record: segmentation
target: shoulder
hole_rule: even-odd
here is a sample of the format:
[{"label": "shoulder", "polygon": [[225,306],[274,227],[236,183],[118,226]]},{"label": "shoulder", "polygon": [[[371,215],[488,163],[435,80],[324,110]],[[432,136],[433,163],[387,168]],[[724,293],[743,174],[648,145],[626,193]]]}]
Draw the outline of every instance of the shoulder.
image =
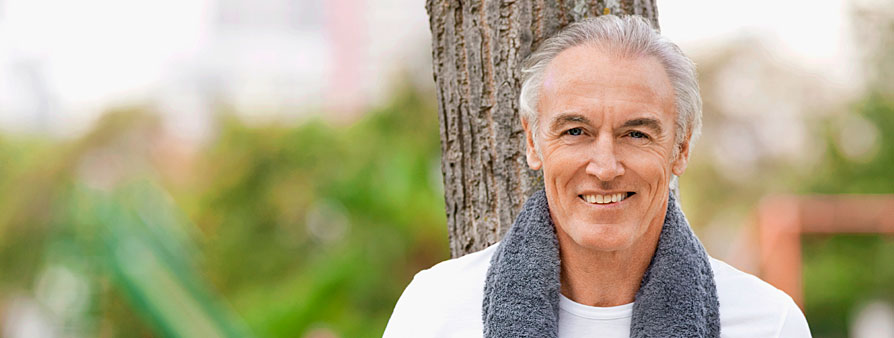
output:
[{"label": "shoulder", "polygon": [[721,332],[722,337],[811,337],[804,315],[789,295],[757,277],[739,270],[719,260],[711,258],[711,265],[714,272],[720,306]]},{"label": "shoulder", "polygon": [[385,337],[400,337],[410,333],[414,336],[441,336],[445,333],[476,332],[480,335],[481,329],[481,310],[485,277],[492,257],[498,245],[494,244],[486,249],[454,259],[447,260],[416,274],[399,299],[385,330]]},{"label": "shoulder", "polygon": [[499,243],[497,243],[477,252],[471,253],[461,257],[444,261],[439,263],[428,269],[422,271],[416,275],[423,274],[426,276],[448,278],[458,278],[466,279],[480,274],[483,282],[486,272],[490,265],[490,261]]}]

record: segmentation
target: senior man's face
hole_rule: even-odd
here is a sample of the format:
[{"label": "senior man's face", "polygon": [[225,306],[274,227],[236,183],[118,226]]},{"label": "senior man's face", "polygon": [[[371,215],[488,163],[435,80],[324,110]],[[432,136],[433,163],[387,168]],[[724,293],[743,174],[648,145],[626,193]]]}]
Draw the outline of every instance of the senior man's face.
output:
[{"label": "senior man's face", "polygon": [[534,170],[542,168],[551,215],[556,224],[560,242],[598,251],[617,251],[641,244],[648,238],[656,239],[663,223],[667,202],[669,180],[672,173],[679,175],[685,170],[688,140],[681,149],[681,156],[673,157],[675,126],[675,109],[673,88],[662,64],[654,57],[622,58],[605,53],[591,46],[577,46],[561,52],[547,67],[539,96],[539,114],[538,141],[542,152],[539,157],[532,142],[530,126],[524,123],[528,141],[527,161]]}]

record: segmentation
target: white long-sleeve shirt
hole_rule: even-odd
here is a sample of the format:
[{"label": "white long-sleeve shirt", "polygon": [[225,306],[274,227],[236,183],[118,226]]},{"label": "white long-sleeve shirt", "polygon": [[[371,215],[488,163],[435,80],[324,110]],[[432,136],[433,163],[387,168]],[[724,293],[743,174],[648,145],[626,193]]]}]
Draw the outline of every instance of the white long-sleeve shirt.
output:
[{"label": "white long-sleeve shirt", "polygon": [[[497,244],[484,250],[455,259],[448,260],[418,273],[399,299],[384,333],[384,337],[481,337],[483,331],[481,311],[485,277]],[[756,277],[738,270],[721,261],[711,258],[720,307],[721,338],[782,337],[802,338],[811,336],[806,320],[802,312],[788,295]],[[562,296],[559,303],[559,338],[582,337],[628,337],[632,314],[632,303],[614,307],[594,307],[576,303]]]}]

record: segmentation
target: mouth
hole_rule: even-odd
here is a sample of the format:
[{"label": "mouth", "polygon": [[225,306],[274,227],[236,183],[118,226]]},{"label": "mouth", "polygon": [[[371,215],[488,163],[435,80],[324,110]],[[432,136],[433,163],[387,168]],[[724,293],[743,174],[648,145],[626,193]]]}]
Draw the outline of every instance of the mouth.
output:
[{"label": "mouth", "polygon": [[636,194],[635,192],[619,192],[621,193],[603,194],[587,194],[577,195],[580,199],[589,204],[610,205],[619,203],[632,196]]}]

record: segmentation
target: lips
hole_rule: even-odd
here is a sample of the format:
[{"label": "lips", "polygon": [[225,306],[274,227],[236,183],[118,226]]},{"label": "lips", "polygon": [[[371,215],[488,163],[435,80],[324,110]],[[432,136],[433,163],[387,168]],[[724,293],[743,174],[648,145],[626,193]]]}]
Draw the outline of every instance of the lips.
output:
[{"label": "lips", "polygon": [[602,194],[586,194],[578,195],[582,200],[590,204],[607,204],[618,203],[635,194],[634,192],[618,192],[620,193]]}]

